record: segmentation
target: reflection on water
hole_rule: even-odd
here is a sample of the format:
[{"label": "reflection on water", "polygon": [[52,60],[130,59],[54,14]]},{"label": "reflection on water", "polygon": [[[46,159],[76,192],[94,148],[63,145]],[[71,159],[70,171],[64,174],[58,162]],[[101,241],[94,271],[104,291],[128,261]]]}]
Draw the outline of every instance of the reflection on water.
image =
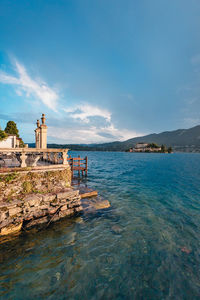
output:
[{"label": "reflection on water", "polygon": [[39,232],[35,229],[30,232],[14,236],[0,244],[1,281],[1,299],[128,299],[199,299],[200,291],[200,213],[200,154],[145,154],[89,152],[89,175],[87,181],[88,186],[98,190],[103,197],[111,202],[111,207],[97,212],[87,213],[73,219],[66,219],[53,224],[45,230]]}]

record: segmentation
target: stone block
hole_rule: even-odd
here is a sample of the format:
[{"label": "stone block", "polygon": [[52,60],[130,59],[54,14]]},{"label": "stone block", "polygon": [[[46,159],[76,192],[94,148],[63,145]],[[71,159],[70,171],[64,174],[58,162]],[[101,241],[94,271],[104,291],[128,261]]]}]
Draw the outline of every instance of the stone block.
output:
[{"label": "stone block", "polygon": [[56,200],[55,202],[51,202],[50,205],[53,207],[57,207],[59,204]]},{"label": "stone block", "polygon": [[39,208],[42,210],[48,210],[49,206],[48,204],[44,205],[41,205]]},{"label": "stone block", "polygon": [[34,206],[39,206],[41,199],[42,201],[42,197],[41,195],[37,195],[33,194],[28,196],[27,195],[24,199],[24,202],[29,204],[31,207]]},{"label": "stone block", "polygon": [[75,207],[74,210],[75,212],[79,212],[83,210],[83,207],[81,206],[77,206],[79,207]]},{"label": "stone block", "polygon": [[20,224],[11,224],[5,227],[1,228],[0,235],[6,235],[10,234],[15,233],[21,230],[22,224],[22,222],[18,223]]},{"label": "stone block", "polygon": [[56,195],[54,194],[46,194],[42,196],[43,201],[48,202],[52,202],[56,197]]},{"label": "stone block", "polygon": [[49,219],[47,216],[43,216],[45,217],[39,219],[33,220],[27,223],[25,227],[26,228],[30,228],[37,225],[41,224],[46,223],[50,220]]},{"label": "stone block", "polygon": [[22,208],[20,207],[16,207],[9,209],[9,216],[11,217],[18,214],[22,212]]},{"label": "stone block", "polygon": [[58,208],[51,208],[48,210],[49,214],[55,214]]},{"label": "stone block", "polygon": [[69,203],[68,206],[68,208],[72,208],[77,207],[81,205],[81,203],[78,199],[78,201],[74,201]]},{"label": "stone block", "polygon": [[73,215],[74,213],[74,209],[66,209],[68,210],[60,211],[59,213],[59,217],[62,218],[66,216]]},{"label": "stone block", "polygon": [[61,208],[61,211],[63,211],[69,208],[68,207],[67,205],[63,205]]},{"label": "stone block", "polygon": [[5,221],[8,217],[9,215],[8,211],[4,212],[1,212],[0,215],[0,222],[1,222]]}]

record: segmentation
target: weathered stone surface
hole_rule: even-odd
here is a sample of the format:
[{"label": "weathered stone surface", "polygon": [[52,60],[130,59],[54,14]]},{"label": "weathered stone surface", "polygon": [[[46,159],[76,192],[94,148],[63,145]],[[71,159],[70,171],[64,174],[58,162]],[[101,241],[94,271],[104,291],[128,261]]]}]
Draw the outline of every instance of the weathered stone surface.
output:
[{"label": "weathered stone surface", "polygon": [[22,208],[20,207],[13,207],[15,208],[10,208],[9,211],[9,216],[11,217],[18,214],[22,212]]},{"label": "weathered stone surface", "polygon": [[90,192],[85,192],[80,194],[81,198],[82,199],[91,197],[98,196],[98,192],[96,191],[88,191]]},{"label": "weathered stone surface", "polygon": [[74,201],[68,204],[68,208],[73,208],[81,205],[81,201],[77,200],[79,201],[75,200],[77,201]]},{"label": "weathered stone surface", "polygon": [[8,217],[9,215],[8,211],[0,213],[0,222],[1,222],[5,221]]},{"label": "weathered stone surface", "polygon": [[1,236],[10,234],[15,233],[21,230],[21,228],[23,223],[22,222],[18,224],[11,224],[5,227],[1,228],[0,234]]},{"label": "weathered stone surface", "polygon": [[50,194],[43,195],[42,197],[43,201],[48,202],[52,202],[56,197],[57,196],[53,194],[53,195],[49,193]]},{"label": "weathered stone surface", "polygon": [[55,214],[58,208],[50,208],[49,210],[49,214]]},{"label": "weathered stone surface", "polygon": [[105,209],[109,208],[110,206],[110,204],[108,200],[100,199],[96,198],[92,198],[90,199],[86,199],[82,200],[82,204],[84,207],[86,211],[91,212],[96,210]]},{"label": "weathered stone surface", "polygon": [[83,209],[83,207],[81,206],[77,207],[76,206],[74,210],[76,213],[82,211]]},{"label": "weathered stone surface", "polygon": [[53,222],[65,217],[70,216],[81,211],[82,209],[80,200],[79,191],[69,188],[65,189],[61,188],[63,189],[56,192],[58,193],[53,192],[53,194],[48,193],[46,194],[39,194],[31,193],[27,195],[22,197],[21,200],[13,200],[9,202],[4,201],[0,202],[0,235],[10,234],[17,231],[21,229],[23,223],[23,228],[30,228],[39,224]]},{"label": "weathered stone surface", "polygon": [[71,189],[68,190],[63,192],[58,193],[57,195],[57,199],[61,200],[62,199],[67,199],[74,196],[75,198],[75,193],[73,192],[76,192]]},{"label": "weathered stone surface", "polygon": [[12,224],[13,220],[12,220],[8,218],[8,219],[5,220],[0,223],[0,229],[5,227],[9,225],[10,224]]},{"label": "weathered stone surface", "polygon": [[43,210],[48,210],[49,209],[49,205],[47,204],[45,205],[40,205],[40,209]]},{"label": "weathered stone surface", "polygon": [[68,206],[67,205],[63,205],[61,208],[61,211],[67,210],[68,208]]},{"label": "weathered stone surface", "polygon": [[37,220],[33,220],[26,224],[26,228],[30,228],[35,226],[41,224],[48,222],[49,220],[48,216],[44,216],[46,217],[35,219]]},{"label": "weathered stone surface", "polygon": [[68,210],[60,211],[59,213],[59,217],[62,218],[66,216],[73,215],[74,213],[74,209],[66,209]]},{"label": "weathered stone surface", "polygon": [[67,187],[71,185],[71,173],[70,168],[65,168],[65,167],[58,170],[54,169],[50,170],[49,169],[43,170],[36,170],[38,171],[32,170],[28,171],[23,169],[15,172],[0,173],[0,201],[5,199],[6,200],[8,199],[13,200],[19,197],[18,196],[22,197],[27,194],[35,193],[35,192],[43,194],[48,194],[50,191],[52,195],[55,191],[56,194],[60,188],[60,190]]},{"label": "weathered stone surface", "polygon": [[42,196],[33,194],[32,195],[26,196],[24,199],[25,203],[27,203],[31,206],[39,206],[41,199],[42,201]]}]

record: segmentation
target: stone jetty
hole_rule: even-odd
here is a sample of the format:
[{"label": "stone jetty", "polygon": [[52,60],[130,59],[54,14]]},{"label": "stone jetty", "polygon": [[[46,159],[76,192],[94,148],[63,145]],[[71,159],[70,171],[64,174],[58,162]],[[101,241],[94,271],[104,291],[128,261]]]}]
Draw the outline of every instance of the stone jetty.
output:
[{"label": "stone jetty", "polygon": [[82,210],[81,201],[80,203],[81,198],[78,190],[74,190],[71,186],[71,172],[70,168],[63,167],[50,169],[42,168],[35,170],[23,170],[5,173],[0,174],[0,235],[6,235],[23,229],[27,229],[39,224],[54,222],[64,217],[76,214]]}]

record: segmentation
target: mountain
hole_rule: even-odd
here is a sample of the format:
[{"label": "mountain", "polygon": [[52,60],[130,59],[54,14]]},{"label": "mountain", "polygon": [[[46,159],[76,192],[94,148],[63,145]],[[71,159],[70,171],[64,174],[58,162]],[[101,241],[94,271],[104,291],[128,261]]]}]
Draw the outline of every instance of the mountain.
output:
[{"label": "mountain", "polygon": [[[78,145],[70,144],[61,145],[55,144],[48,144],[48,148],[68,148],[72,150],[100,151],[124,151],[130,148],[135,146],[139,142],[151,143],[155,143],[159,145],[163,144],[167,146],[167,147],[171,146],[174,151],[189,152],[200,152],[200,125],[199,125],[189,129],[180,129],[173,131],[168,131],[157,134],[155,133],[140,137],[133,138],[122,142],[117,141],[108,143],[98,144],[87,144],[89,145],[77,144]],[[34,146],[34,144],[29,144],[29,146]]]},{"label": "mountain", "polygon": [[200,125],[199,125],[189,129],[181,129],[173,131],[168,131],[157,134],[155,133],[148,135],[140,137],[133,138],[123,142],[117,142],[95,145],[100,149],[104,149],[116,151],[125,151],[125,150],[135,146],[136,144],[140,142],[151,143],[155,143],[159,145],[163,144],[167,146],[167,147],[172,146],[172,147],[175,151],[194,152],[200,152]]}]

